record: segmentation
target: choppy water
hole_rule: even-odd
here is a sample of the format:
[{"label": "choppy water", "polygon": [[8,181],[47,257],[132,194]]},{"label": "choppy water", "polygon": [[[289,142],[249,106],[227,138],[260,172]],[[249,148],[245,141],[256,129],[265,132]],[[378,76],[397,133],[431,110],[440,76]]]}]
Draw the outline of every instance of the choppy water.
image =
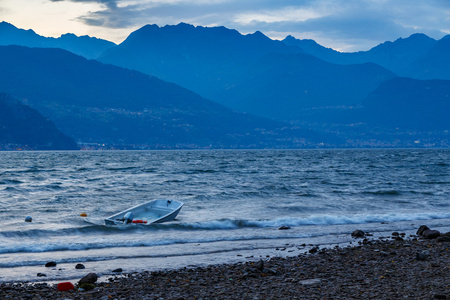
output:
[{"label": "choppy water", "polygon": [[[294,255],[301,250],[300,243],[325,244],[351,241],[349,234],[356,228],[382,235],[397,230],[412,232],[422,223],[444,231],[450,229],[450,150],[287,150],[233,151],[214,151],[11,152],[0,152],[0,281],[33,280],[74,278],[91,271],[101,274],[111,274],[111,269],[122,268],[127,272],[213,263],[231,262],[250,256]],[[129,207],[154,199],[175,199],[186,203],[176,221],[152,226],[137,225],[118,227],[104,225],[103,218]],[[59,265],[55,268],[42,267],[48,261],[56,261]],[[74,270],[75,263],[84,263],[88,270]],[[26,215],[33,216],[33,223],[23,222]],[[281,225],[290,226],[291,230],[277,230]],[[36,278],[38,272],[48,274],[45,278]],[[276,251],[277,246],[288,248],[286,252]],[[87,218],[80,217],[81,212],[87,213]]]}]

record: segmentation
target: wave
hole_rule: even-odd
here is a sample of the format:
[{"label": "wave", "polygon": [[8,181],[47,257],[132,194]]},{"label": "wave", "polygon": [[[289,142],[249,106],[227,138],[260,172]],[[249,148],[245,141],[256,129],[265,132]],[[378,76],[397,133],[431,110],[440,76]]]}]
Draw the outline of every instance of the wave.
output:
[{"label": "wave", "polygon": [[379,195],[394,196],[401,195],[401,192],[396,190],[380,190],[376,191],[367,191],[363,192],[363,194],[372,195]]},{"label": "wave", "polygon": [[419,181],[420,184],[429,185],[446,185],[450,184],[450,181]]},{"label": "wave", "polygon": [[[136,228],[152,230],[156,229],[163,230],[231,230],[243,228],[263,228],[287,226],[296,227],[300,226],[321,225],[335,225],[358,224],[362,224],[382,222],[396,222],[421,220],[444,219],[450,218],[450,212],[445,213],[436,212],[432,213],[408,213],[370,214],[348,215],[314,215],[307,217],[289,217],[270,219],[255,220],[235,219],[227,219],[213,220],[201,222],[176,222],[160,224],[153,224],[148,226],[142,225],[136,225]],[[129,226],[127,230],[133,230]]]},{"label": "wave", "polygon": [[[262,220],[250,220],[228,219],[214,220],[202,222],[177,222],[147,226],[143,225],[120,226],[90,225],[79,228],[66,228],[58,230],[30,230],[6,231],[0,233],[0,253],[37,253],[57,251],[77,251],[112,248],[142,247],[163,246],[179,244],[200,243],[208,243],[222,241],[243,241],[286,238],[309,238],[338,233],[344,229],[330,228],[323,230],[295,230],[295,227],[308,226],[325,226],[366,224],[373,223],[410,221],[440,219],[450,219],[450,213],[441,213],[437,213],[385,214],[375,214],[344,216],[322,215],[316,215],[303,218],[290,217]],[[268,231],[264,230],[236,231],[232,233],[223,234],[219,232],[214,233],[211,231],[246,229],[253,229],[273,228]],[[291,226],[293,230],[279,232],[276,228],[282,226]],[[214,234],[196,232],[206,230]],[[7,266],[0,259],[0,267]],[[188,229],[190,233],[182,233]]]},{"label": "wave", "polygon": [[185,174],[189,174],[190,175],[194,174],[211,173],[217,173],[217,171],[216,170],[208,169],[191,169],[193,170],[189,170],[185,171]]},{"label": "wave", "polygon": [[138,169],[138,167],[132,166],[126,167],[127,166],[123,167],[107,167],[106,170],[111,171],[125,171],[134,170]]},{"label": "wave", "polygon": [[450,213],[424,213],[402,214],[390,213],[392,214],[381,214],[365,215],[365,214],[349,216],[323,215],[317,215],[304,218],[283,218],[271,220],[255,221],[248,221],[249,226],[262,227],[294,226],[317,225],[335,225],[358,224],[362,224],[382,222],[395,222],[419,220],[442,219],[450,218]]},{"label": "wave", "polygon": [[[0,254],[11,253],[40,253],[62,251],[86,251],[102,249],[123,248],[146,247],[162,246],[186,244],[210,243],[228,241],[245,241],[271,239],[277,239],[278,236],[257,235],[245,236],[221,235],[219,236],[211,236],[193,237],[187,238],[183,236],[175,238],[159,239],[150,239],[142,236],[135,239],[127,239],[112,237],[108,239],[100,238],[92,239],[88,241],[77,241],[72,239],[61,241],[56,241],[50,240],[47,242],[39,242],[39,241],[17,244],[6,244],[0,245]],[[95,255],[89,260],[104,260],[131,257],[136,257],[136,255],[128,255],[126,251],[121,251],[120,254],[111,254],[111,252],[106,252],[100,255]],[[164,257],[168,256],[167,253],[157,254],[152,254],[150,251],[150,254],[145,254],[145,257],[156,257],[160,256]],[[305,234],[295,237],[306,238],[321,235],[319,234]],[[0,268],[5,267],[10,267],[7,262],[2,262],[0,258]],[[74,261],[79,261],[79,254],[74,254],[74,257],[78,257]],[[25,261],[21,261],[19,265],[25,265]],[[184,252],[183,255],[189,255],[189,253]],[[204,254],[202,251],[196,254]],[[248,249],[252,249],[251,245]],[[86,261],[90,259],[83,259]]]},{"label": "wave", "polygon": [[0,232],[0,237],[7,238],[15,238],[19,239],[26,238],[35,239],[72,236],[88,236],[98,234],[109,236],[126,234],[146,234],[170,230],[175,231],[216,230],[233,230],[247,228],[277,228],[283,226],[297,227],[304,226],[326,226],[391,222],[397,222],[423,220],[446,219],[450,219],[450,212],[408,213],[393,213],[377,214],[339,215],[318,214],[305,217],[285,217],[281,218],[252,220],[246,219],[226,219],[212,220],[200,222],[173,222],[145,225],[139,224],[135,224],[123,226],[115,226],[93,223],[89,222],[87,226],[82,226],[56,229],[47,229],[13,230]]},{"label": "wave", "polygon": [[98,233],[106,235],[122,234],[127,234],[127,231],[136,233],[136,230],[149,230],[152,228],[145,228],[149,226],[147,226],[136,224],[124,226],[109,226],[97,224],[98,225],[90,225],[86,226],[78,227],[56,229],[35,229],[25,230],[21,229],[16,231],[14,230],[4,231],[0,232],[0,237],[21,239],[24,238],[36,239],[72,236],[87,236]]},{"label": "wave", "polygon": [[15,185],[19,185],[25,182],[23,182],[23,181],[15,179],[5,179],[0,181],[0,185],[8,185],[6,184]]},{"label": "wave", "polygon": [[396,222],[421,220],[444,219],[450,218],[450,212],[443,213],[437,212],[432,213],[409,213],[369,214],[347,215],[314,215],[307,217],[289,217],[261,220],[224,219],[220,220],[213,220],[204,222],[184,223],[179,223],[167,225],[163,224],[155,225],[155,227],[163,228],[182,229],[217,230],[224,230],[244,228],[262,228],[288,226],[295,227],[299,226],[322,225],[335,225],[358,224],[363,224],[380,222]]},{"label": "wave", "polygon": [[[0,261],[0,268],[5,268],[41,266],[48,262],[52,252],[59,251],[81,251],[72,255],[64,255],[56,260],[58,264],[85,262],[93,262],[133,258],[161,258],[183,256],[212,254],[236,251],[254,250],[256,245],[246,244],[230,244],[226,247],[198,248],[183,247],[183,250],[179,252],[168,253],[165,251],[142,251],[132,252],[124,250],[124,248],[163,246],[178,244],[188,244],[211,243],[223,241],[240,241],[251,240],[254,238],[243,238],[237,239],[227,237],[219,239],[210,239],[206,238],[194,239],[187,241],[185,239],[181,240],[148,241],[142,242],[99,243],[95,244],[75,245],[48,244],[44,245],[10,246],[8,250],[0,248],[0,253],[44,253],[41,256],[37,255],[17,261]],[[98,250],[102,251],[102,249],[109,249],[103,255],[90,254],[88,250]],[[258,249],[273,248],[272,244],[267,245],[260,245],[256,246]],[[258,239],[275,239],[260,236]],[[306,235],[303,237],[310,237],[310,235]]]}]

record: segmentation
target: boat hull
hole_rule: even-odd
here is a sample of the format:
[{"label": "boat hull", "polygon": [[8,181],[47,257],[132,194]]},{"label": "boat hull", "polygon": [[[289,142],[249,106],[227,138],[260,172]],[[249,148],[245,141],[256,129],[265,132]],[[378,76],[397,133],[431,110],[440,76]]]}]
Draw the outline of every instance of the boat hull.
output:
[{"label": "boat hull", "polygon": [[128,224],[132,222],[131,220],[127,220],[126,217],[130,215],[129,213],[131,212],[133,216],[133,222],[139,223],[145,225],[149,225],[155,223],[161,223],[165,222],[172,221],[176,218],[180,211],[184,203],[174,200],[152,200],[152,201],[142,204],[136,206],[123,211],[113,215],[105,219],[105,225],[119,225]]}]

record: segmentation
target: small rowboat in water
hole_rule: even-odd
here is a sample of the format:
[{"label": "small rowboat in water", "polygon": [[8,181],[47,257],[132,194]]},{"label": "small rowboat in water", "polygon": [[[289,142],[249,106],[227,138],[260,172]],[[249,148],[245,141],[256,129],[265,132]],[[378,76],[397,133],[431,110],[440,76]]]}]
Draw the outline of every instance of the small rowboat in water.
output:
[{"label": "small rowboat in water", "polygon": [[123,211],[113,215],[105,219],[105,225],[115,225],[130,224],[135,223],[147,225],[154,223],[161,223],[174,220],[180,211],[184,203],[174,200],[152,200],[152,201],[142,204],[136,206]]}]

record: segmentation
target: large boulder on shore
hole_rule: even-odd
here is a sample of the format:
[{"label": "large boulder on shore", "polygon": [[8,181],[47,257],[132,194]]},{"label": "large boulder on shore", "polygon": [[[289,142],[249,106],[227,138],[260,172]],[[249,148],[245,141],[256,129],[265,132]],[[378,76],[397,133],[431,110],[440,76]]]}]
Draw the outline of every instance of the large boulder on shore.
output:
[{"label": "large boulder on shore", "polygon": [[417,235],[421,236],[425,239],[434,239],[438,238],[441,234],[438,230],[432,230],[425,225],[421,225],[418,230],[417,233]]},{"label": "large boulder on shore", "polygon": [[429,229],[426,225],[421,225],[416,233],[417,235],[422,236],[424,231],[426,230],[430,230]]},{"label": "large boulder on shore", "polygon": [[78,283],[80,286],[85,283],[92,284],[96,282],[98,278],[98,275],[95,273],[90,273],[80,279]]},{"label": "large boulder on shore", "polygon": [[434,230],[428,229],[429,230],[425,230],[422,234],[422,236],[426,239],[435,239],[439,237],[440,236],[440,232],[438,230]]}]

